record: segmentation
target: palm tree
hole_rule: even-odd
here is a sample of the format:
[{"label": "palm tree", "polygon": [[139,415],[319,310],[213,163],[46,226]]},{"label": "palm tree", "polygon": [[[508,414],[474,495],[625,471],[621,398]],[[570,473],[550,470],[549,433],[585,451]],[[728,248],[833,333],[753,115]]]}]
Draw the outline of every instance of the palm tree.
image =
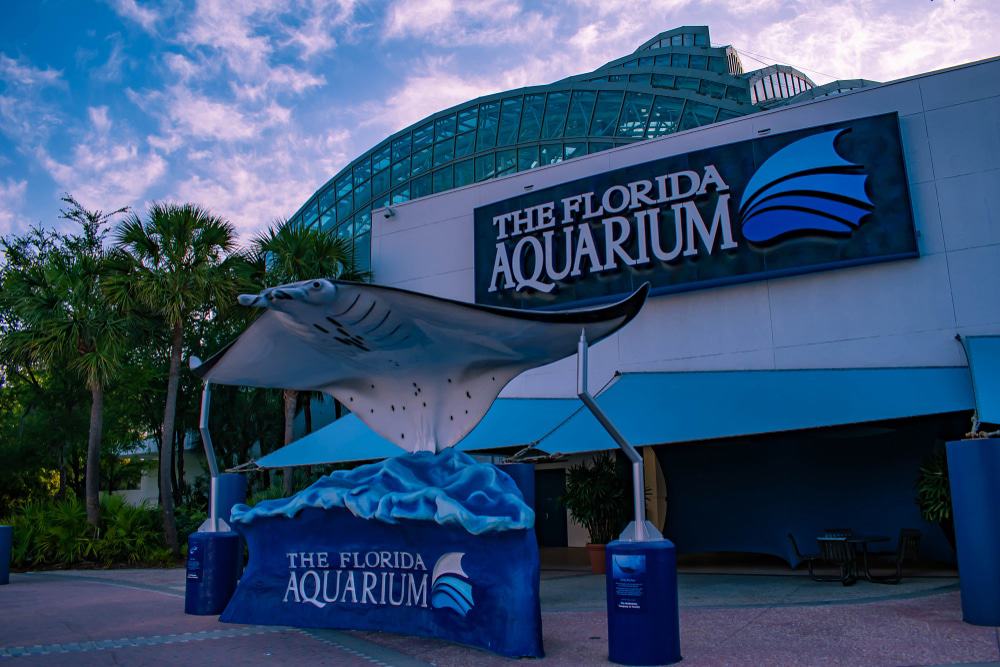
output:
[{"label": "palm tree", "polygon": [[166,402],[162,422],[159,470],[159,482],[165,540],[175,555],[179,552],[172,486],[173,451],[178,391],[185,325],[194,317],[211,317],[213,312],[234,302],[240,286],[239,269],[243,261],[242,255],[232,252],[236,244],[235,228],[227,221],[194,204],[153,203],[148,209],[145,220],[133,213],[117,228],[116,239],[120,250],[118,274],[109,284],[109,290],[118,303],[129,304],[155,314],[170,330],[170,344]]},{"label": "palm tree", "polygon": [[127,318],[105,297],[101,284],[109,267],[109,255],[103,244],[107,233],[105,226],[116,216],[127,212],[127,207],[108,213],[87,210],[69,194],[61,198],[69,207],[60,211],[62,217],[82,225],[81,233],[67,236],[35,230],[26,238],[11,242],[4,240],[2,246],[8,264],[2,292],[5,303],[17,320],[17,327],[4,335],[2,353],[8,361],[27,367],[37,364],[51,368],[67,368],[83,380],[91,393],[91,403],[85,477],[85,493],[88,522],[96,527],[99,521],[100,455],[103,427],[105,389],[121,367],[128,330]]},{"label": "palm tree", "polygon": [[[250,262],[264,268],[263,283],[270,285],[275,285],[322,277],[358,280],[366,278],[366,274],[357,271],[355,267],[352,246],[349,240],[321,230],[317,227],[307,227],[301,224],[290,224],[279,219],[254,239],[252,252],[256,259]],[[284,445],[293,441],[293,428],[299,391],[287,389],[283,391],[284,407]],[[283,468],[283,491],[287,495],[292,493],[292,468]]]}]

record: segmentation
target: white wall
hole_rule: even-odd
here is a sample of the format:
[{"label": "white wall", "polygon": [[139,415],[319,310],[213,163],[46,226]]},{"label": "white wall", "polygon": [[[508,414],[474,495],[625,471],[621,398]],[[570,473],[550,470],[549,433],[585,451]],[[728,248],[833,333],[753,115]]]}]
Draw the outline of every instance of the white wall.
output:
[{"label": "white wall", "polygon": [[[900,114],[901,133],[921,257],[912,259],[651,298],[639,317],[618,334],[596,345],[591,357],[592,391],[604,385],[616,370],[690,370],[965,365],[964,356],[954,334],[1000,333],[1000,58],[758,114],[580,158],[394,206],[395,216],[373,215],[373,271],[376,282],[473,302],[473,208],[523,193],[526,187],[541,188],[608,170],[759,136],[894,111]],[[522,375],[505,389],[503,396],[570,396],[574,389],[574,361],[569,359]]]}]

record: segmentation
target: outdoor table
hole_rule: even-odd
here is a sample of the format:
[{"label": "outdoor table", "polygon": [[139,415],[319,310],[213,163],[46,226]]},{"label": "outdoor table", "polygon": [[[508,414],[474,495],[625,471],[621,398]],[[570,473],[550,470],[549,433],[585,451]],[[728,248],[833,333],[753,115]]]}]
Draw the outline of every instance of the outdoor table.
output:
[{"label": "outdoor table", "polygon": [[834,536],[824,535],[817,538],[817,542],[828,541],[843,541],[852,545],[856,553],[860,554],[862,558],[864,566],[864,576],[866,580],[872,581],[868,560],[868,545],[880,543],[889,542],[892,538],[882,535],[862,535]]}]

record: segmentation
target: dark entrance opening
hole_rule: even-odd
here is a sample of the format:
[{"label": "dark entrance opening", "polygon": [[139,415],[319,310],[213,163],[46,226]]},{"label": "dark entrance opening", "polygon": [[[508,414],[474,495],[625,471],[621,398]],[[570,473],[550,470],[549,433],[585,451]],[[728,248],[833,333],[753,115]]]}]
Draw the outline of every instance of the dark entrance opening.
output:
[{"label": "dark entrance opening", "polygon": [[535,527],[537,540],[540,547],[564,547],[568,546],[567,525],[567,515],[565,507],[561,504],[560,499],[565,492],[565,478],[566,474],[564,469],[546,469],[536,470],[535,487],[535,508],[536,518]]}]

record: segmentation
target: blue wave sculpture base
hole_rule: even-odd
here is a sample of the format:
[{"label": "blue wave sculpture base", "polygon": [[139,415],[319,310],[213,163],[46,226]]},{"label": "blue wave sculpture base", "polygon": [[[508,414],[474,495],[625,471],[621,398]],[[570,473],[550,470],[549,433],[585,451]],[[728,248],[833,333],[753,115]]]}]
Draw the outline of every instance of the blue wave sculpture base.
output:
[{"label": "blue wave sculpture base", "polygon": [[[246,507],[234,508],[232,525],[247,541],[251,558],[236,591],[221,618],[223,622],[384,631],[444,639],[482,648],[509,657],[542,657],[538,550],[533,528],[533,516],[511,478],[491,465],[496,477],[462,504],[476,509],[480,517],[492,515],[497,506],[510,509],[512,503],[528,509],[521,528],[512,528],[508,518],[497,528],[473,535],[469,521],[405,519],[376,512],[365,512],[370,518],[355,516],[349,503],[326,507],[317,502],[300,502],[332,484],[329,477],[285,502],[295,505],[294,512],[260,511],[248,517]],[[463,454],[437,455],[438,470],[468,481],[471,469],[482,483],[481,465]],[[371,486],[386,479],[385,462],[346,473],[335,473],[339,490],[347,474],[368,480],[348,495],[373,495]],[[437,497],[439,506],[452,507],[456,492],[427,487],[407,489],[424,499]],[[431,461],[417,459],[418,468],[430,467]],[[484,502],[491,494],[498,502]]]}]

